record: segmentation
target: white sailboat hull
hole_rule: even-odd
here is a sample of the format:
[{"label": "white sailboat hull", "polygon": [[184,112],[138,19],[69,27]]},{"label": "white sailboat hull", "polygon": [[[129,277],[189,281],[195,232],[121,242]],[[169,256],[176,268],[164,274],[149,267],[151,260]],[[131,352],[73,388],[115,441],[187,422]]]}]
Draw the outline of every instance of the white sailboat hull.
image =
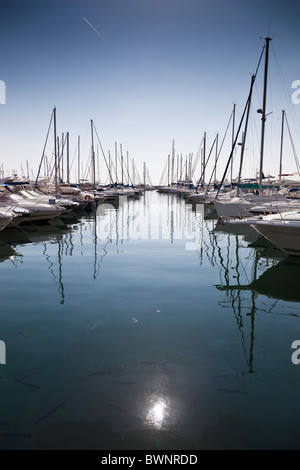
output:
[{"label": "white sailboat hull", "polygon": [[251,226],[274,245],[284,252],[285,254],[293,256],[300,256],[300,212],[296,211],[291,211],[278,214],[270,215],[251,222]]},{"label": "white sailboat hull", "polygon": [[261,222],[257,222],[252,225],[253,228],[272,243],[288,255],[295,256],[300,256],[300,223],[275,223],[273,224],[269,223],[265,223]]}]

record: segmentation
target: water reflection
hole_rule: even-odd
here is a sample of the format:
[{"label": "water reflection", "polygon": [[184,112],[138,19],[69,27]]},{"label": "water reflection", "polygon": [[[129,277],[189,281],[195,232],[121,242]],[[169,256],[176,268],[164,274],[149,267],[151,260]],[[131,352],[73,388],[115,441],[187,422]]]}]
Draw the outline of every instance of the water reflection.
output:
[{"label": "water reflection", "polygon": [[[234,291],[253,291],[254,293],[263,295],[273,299],[282,300],[290,302],[300,302],[300,294],[298,280],[300,273],[300,263],[298,259],[290,257],[287,257],[267,269],[258,277],[254,276],[253,280],[247,284],[229,284],[225,286],[217,286],[219,290]],[[256,255],[255,274],[257,271],[257,265],[262,256],[257,251]]]},{"label": "water reflection", "polygon": [[[267,315],[272,314],[290,316],[300,316],[295,313],[295,307],[286,302],[300,302],[300,293],[297,283],[300,273],[300,260],[284,256],[282,252],[260,237],[252,236],[251,230],[237,234],[234,230],[222,230],[222,226],[216,225],[211,234],[213,240],[213,255],[210,260],[212,264],[218,264],[220,268],[220,283],[216,285],[217,291],[226,293],[224,299],[219,302],[220,306],[233,312],[241,339],[242,348],[249,373],[254,373],[255,322],[258,315],[262,313]],[[223,242],[222,250],[218,247],[218,234]],[[224,238],[227,238],[227,243],[224,243]]]},{"label": "water reflection", "polygon": [[168,402],[165,398],[154,395],[148,398],[145,404],[146,414],[146,423],[147,427],[151,428],[160,429],[168,429],[170,426],[170,421],[169,423],[171,413],[170,412],[170,407]]},{"label": "water reflection", "polygon": [[172,245],[178,240],[186,241],[186,249],[195,249],[203,244],[203,231],[201,228],[204,218],[204,212],[200,206],[195,209],[191,204],[188,205],[173,195],[159,195],[155,198],[150,199],[151,195],[147,193],[142,201],[133,201],[121,196],[118,208],[116,208],[110,204],[103,204],[98,207],[97,212],[97,217],[99,222],[98,231],[98,237],[102,240],[107,237],[117,245],[136,240],[169,240]]},{"label": "water reflection", "polygon": [[[83,445],[83,435],[87,446],[109,448],[127,444],[127,448],[153,448],[158,441],[167,448],[196,448],[208,428],[218,422],[218,412],[226,413],[225,425],[213,437],[218,446],[233,420],[237,425],[231,437],[233,441],[252,412],[261,430],[261,411],[252,395],[269,397],[265,376],[281,331],[273,338],[279,315],[298,316],[297,309],[300,298],[297,287],[300,260],[282,259],[271,247],[253,246],[242,235],[216,230],[216,221],[205,217],[204,211],[172,196],[154,194],[137,201],[123,200],[117,207],[110,205],[82,216],[71,224],[43,227],[14,235],[0,245],[0,259],[9,276],[2,285],[2,319],[9,345],[13,344],[15,357],[5,368],[6,378],[0,384],[6,390],[2,395],[7,405],[7,418],[15,423],[13,431],[29,432],[39,440],[41,446]],[[39,391],[26,388],[28,405],[24,406],[20,392],[21,385],[13,379],[28,376],[41,370],[38,384],[43,388]],[[32,424],[41,415],[53,410],[64,399],[67,403],[37,427]],[[272,332],[269,336],[269,356],[261,328],[263,321],[268,329],[273,319]],[[285,374],[286,365],[277,358],[274,382],[278,385],[278,375]],[[21,302],[13,303],[10,296],[13,282],[19,286]],[[195,437],[196,444],[183,441],[182,436]],[[11,261],[18,271],[11,272]],[[288,317],[289,323],[299,320]],[[273,409],[268,414],[276,416]]]}]

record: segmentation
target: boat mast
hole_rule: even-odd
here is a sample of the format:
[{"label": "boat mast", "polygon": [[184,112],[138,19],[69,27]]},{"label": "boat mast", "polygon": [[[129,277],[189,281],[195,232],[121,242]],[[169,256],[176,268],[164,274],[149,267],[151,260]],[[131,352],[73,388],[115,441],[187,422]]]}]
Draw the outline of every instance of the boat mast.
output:
[{"label": "boat mast", "polygon": [[96,179],[95,159],[94,145],[93,130],[93,120],[91,120],[91,137],[92,145],[91,150],[92,156],[91,154],[92,160],[92,167],[93,185],[93,189],[95,189],[96,183],[95,179]]},{"label": "boat mast", "polygon": [[250,90],[249,97],[247,112],[246,118],[245,129],[243,134],[242,135],[241,152],[240,161],[240,165],[238,179],[238,184],[240,184],[241,180],[243,162],[245,146],[247,132],[248,126],[249,116],[251,103],[253,87],[255,79],[255,75],[252,75],[251,80]]},{"label": "boat mast", "polygon": [[283,145],[283,141],[284,123],[285,112],[286,111],[282,110],[282,119],[281,134],[281,138],[280,155],[279,173],[279,182],[281,182],[282,176],[282,161]]},{"label": "boat mast", "polygon": [[58,193],[58,189],[57,174],[57,145],[56,126],[56,108],[55,106],[53,111],[54,125],[54,147],[55,165],[55,190],[56,194]]},{"label": "boat mast", "polygon": [[264,81],[263,107],[261,111],[260,109],[259,111],[262,115],[261,141],[260,160],[259,183],[259,189],[261,193],[262,187],[263,164],[264,148],[264,137],[265,131],[266,111],[266,107],[267,85],[268,66],[269,52],[269,43],[271,39],[272,38],[268,37],[266,38],[265,39],[266,43],[265,58]]},{"label": "boat mast", "polygon": [[129,166],[129,153],[127,150],[126,154],[127,158],[127,182],[128,186],[130,185],[130,181]]},{"label": "boat mast", "polygon": [[124,184],[124,175],[123,160],[122,145],[123,144],[120,144],[120,148],[121,160],[121,186],[125,185]]},{"label": "boat mast", "polygon": [[67,132],[67,181],[68,185],[70,183],[69,164],[69,132]]},{"label": "boat mast", "polygon": [[115,142],[115,166],[116,180],[116,184],[118,184],[118,178],[117,171],[118,167],[117,154],[117,142]]},{"label": "boat mast", "polygon": [[80,184],[80,136],[78,136],[78,184]]},{"label": "boat mast", "polygon": [[215,157],[214,174],[214,184],[216,184],[217,178],[216,170],[217,166],[218,154],[218,135],[217,133],[216,140],[216,144]]},{"label": "boat mast", "polygon": [[135,185],[136,178],[135,175],[135,167],[134,160],[133,158],[131,163],[132,165],[132,181],[134,187]]},{"label": "boat mast", "polygon": [[[236,109],[236,105],[234,102],[233,111],[233,115],[232,132],[232,146],[233,146],[235,134],[235,117]],[[233,157],[231,160],[231,167],[230,184],[231,188],[232,188],[233,170]]]},{"label": "boat mast", "polygon": [[172,148],[172,152],[171,169],[171,186],[174,182],[174,163],[175,153],[174,140],[173,138]]},{"label": "boat mast", "polygon": [[62,133],[62,137],[61,140],[62,144],[60,145],[62,145],[60,161],[61,161],[61,182],[64,182],[64,133]]},{"label": "boat mast", "polygon": [[60,160],[60,147],[59,136],[57,136],[57,146],[58,164],[57,168],[58,174],[58,179],[59,185],[61,181],[61,177]]},{"label": "boat mast", "polygon": [[202,187],[204,187],[205,183],[205,174],[206,156],[206,132],[204,132],[203,142],[203,146],[202,163]]}]

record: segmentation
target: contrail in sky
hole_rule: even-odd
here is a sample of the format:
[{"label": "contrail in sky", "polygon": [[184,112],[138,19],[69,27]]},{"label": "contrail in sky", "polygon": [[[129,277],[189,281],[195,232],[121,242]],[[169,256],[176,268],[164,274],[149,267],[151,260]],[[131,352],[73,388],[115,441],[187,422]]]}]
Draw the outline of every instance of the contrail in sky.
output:
[{"label": "contrail in sky", "polygon": [[102,36],[93,26],[84,16],[83,18],[92,29],[99,35],[102,40],[106,42],[104,38]]}]

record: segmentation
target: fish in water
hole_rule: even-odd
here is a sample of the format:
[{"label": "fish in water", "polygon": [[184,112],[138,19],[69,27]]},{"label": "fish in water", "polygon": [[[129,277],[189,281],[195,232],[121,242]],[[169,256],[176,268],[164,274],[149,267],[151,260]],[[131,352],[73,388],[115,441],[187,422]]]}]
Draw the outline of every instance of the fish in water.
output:
[{"label": "fish in water", "polygon": [[21,381],[25,379],[26,378],[27,378],[31,377],[40,373],[40,371],[36,371],[38,372],[34,372],[26,375],[20,378],[19,380],[21,380]]},{"label": "fish in water", "polygon": [[112,403],[108,403],[108,405],[117,410],[118,411],[119,411],[127,415],[128,416],[130,416],[129,412],[125,409],[117,405]]},{"label": "fish in water", "polygon": [[246,395],[249,393],[241,391],[240,390],[224,388],[216,388],[217,391],[221,391],[222,392],[235,394]]},{"label": "fish in water", "polygon": [[59,409],[59,408],[64,406],[65,401],[63,401],[52,409],[39,417],[34,423],[35,424],[37,424],[43,421],[49,417]]},{"label": "fish in water", "polygon": [[97,376],[102,375],[111,374],[111,371],[109,370],[105,370],[103,371],[93,372],[86,375],[88,377],[93,376]]},{"label": "fish in water", "polygon": [[34,384],[30,382],[27,382],[23,380],[15,378],[15,382],[16,380],[17,382],[22,384],[28,387],[36,389],[42,389],[42,387],[38,385]]},{"label": "fish in water", "polygon": [[91,330],[95,329],[97,326],[103,323],[103,321],[101,321],[97,323],[91,327]]},{"label": "fish in water", "polygon": [[30,438],[33,436],[30,434],[28,434],[16,432],[0,432],[0,436],[9,437],[23,437]]},{"label": "fish in water", "polygon": [[24,332],[20,330],[18,332],[21,336],[26,337],[27,337],[27,334]]}]

